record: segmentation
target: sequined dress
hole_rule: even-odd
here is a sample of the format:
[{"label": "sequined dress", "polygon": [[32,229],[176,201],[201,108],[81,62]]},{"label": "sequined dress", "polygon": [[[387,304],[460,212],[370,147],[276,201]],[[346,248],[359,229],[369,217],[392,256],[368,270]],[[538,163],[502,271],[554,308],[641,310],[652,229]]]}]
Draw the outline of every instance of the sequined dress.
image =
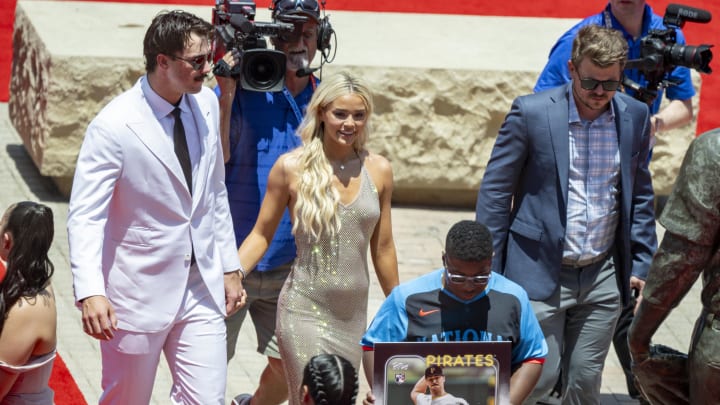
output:
[{"label": "sequined dress", "polygon": [[316,243],[311,243],[305,233],[296,233],[297,257],[280,294],[276,332],[290,390],[290,405],[300,404],[299,394],[304,366],[312,356],[322,353],[339,354],[348,359],[358,371],[362,354],[359,342],[366,328],[369,279],[367,256],[369,243],[380,214],[380,209],[378,193],[364,165],[361,170],[361,184],[357,197],[348,205],[340,204],[338,211],[341,219],[341,229],[334,238],[325,237]]}]

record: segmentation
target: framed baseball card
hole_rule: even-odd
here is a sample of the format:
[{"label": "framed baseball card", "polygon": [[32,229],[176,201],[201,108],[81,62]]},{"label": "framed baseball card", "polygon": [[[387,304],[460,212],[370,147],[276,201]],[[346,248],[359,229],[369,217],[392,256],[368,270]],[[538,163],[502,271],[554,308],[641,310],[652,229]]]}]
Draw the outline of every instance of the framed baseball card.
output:
[{"label": "framed baseball card", "polygon": [[511,342],[413,342],[383,343],[377,342],[374,349],[373,393],[376,399],[376,404],[388,405],[489,405],[509,403],[509,386],[511,371]]}]

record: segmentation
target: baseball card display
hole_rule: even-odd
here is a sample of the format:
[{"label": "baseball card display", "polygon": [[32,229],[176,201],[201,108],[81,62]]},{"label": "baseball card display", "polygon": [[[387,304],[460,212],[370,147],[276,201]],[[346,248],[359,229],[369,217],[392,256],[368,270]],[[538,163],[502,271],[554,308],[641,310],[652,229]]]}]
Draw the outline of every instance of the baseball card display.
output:
[{"label": "baseball card display", "polygon": [[[411,342],[385,343],[377,342],[374,349],[374,370],[373,393],[376,398],[376,404],[387,405],[420,405],[424,404],[477,405],[505,404],[509,402],[509,386],[511,371],[511,342]],[[420,379],[432,380],[441,375],[447,397],[442,399],[435,398],[430,403],[429,395],[421,394],[416,396],[416,404],[410,396]]]}]

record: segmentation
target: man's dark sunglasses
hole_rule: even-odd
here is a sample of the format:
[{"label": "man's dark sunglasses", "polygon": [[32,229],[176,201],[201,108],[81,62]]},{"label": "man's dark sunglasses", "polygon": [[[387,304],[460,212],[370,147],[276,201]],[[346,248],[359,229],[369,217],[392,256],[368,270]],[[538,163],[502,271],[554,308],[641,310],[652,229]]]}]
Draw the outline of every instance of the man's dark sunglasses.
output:
[{"label": "man's dark sunglasses", "polygon": [[622,81],[614,80],[608,80],[602,81],[590,78],[580,79],[580,84],[583,89],[587,90],[591,90],[591,91],[596,89],[598,85],[602,86],[603,90],[608,91],[616,91],[619,87]]},{"label": "man's dark sunglasses", "polygon": [[212,54],[210,53],[206,55],[199,55],[188,59],[173,55],[167,55],[175,60],[181,60],[186,62],[190,64],[194,70],[201,70],[205,65],[206,62],[212,64]]}]

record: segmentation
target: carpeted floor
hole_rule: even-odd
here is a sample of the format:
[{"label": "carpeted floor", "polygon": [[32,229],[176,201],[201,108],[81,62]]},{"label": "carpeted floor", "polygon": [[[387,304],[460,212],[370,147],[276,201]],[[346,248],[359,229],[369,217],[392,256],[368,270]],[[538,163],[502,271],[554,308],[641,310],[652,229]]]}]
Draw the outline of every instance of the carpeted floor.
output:
[{"label": "carpeted floor", "polygon": [[9,80],[11,71],[12,51],[13,53],[12,40],[12,31],[14,19],[14,13],[16,4],[16,0],[2,0],[0,3],[0,102],[4,102],[8,101],[9,93]]},{"label": "carpeted floor", "polygon": [[55,396],[54,400],[56,405],[86,405],[87,403],[83,395],[61,357],[58,355],[54,364],[50,382],[50,387],[55,392]]}]

